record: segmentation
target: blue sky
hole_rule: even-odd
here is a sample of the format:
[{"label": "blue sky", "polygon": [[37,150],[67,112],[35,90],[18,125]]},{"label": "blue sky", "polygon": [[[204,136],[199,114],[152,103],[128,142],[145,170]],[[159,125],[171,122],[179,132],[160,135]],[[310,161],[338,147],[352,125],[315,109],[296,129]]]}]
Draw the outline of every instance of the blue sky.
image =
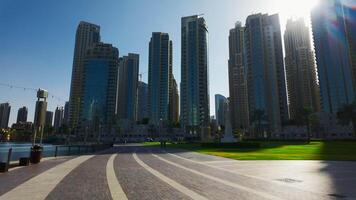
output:
[{"label": "blue sky", "polygon": [[[174,58],[174,74],[179,84],[180,81],[180,17],[203,13],[208,25],[209,33],[210,100],[212,116],[215,112],[214,105],[214,95],[218,93],[228,97],[228,78],[227,74],[228,46],[228,32],[238,20],[244,22],[247,16],[254,13],[280,13],[282,32],[284,29],[286,18],[292,16],[306,16],[311,6],[311,0],[300,0],[296,7],[293,0],[99,0],[30,0],[0,0],[0,83],[4,83],[33,88],[44,88],[54,95],[60,97],[62,101],[50,96],[48,110],[54,110],[57,105],[64,105],[64,100],[68,100],[73,58],[75,31],[79,21],[83,20],[100,25],[101,29],[101,38],[103,42],[110,43],[119,48],[120,56],[131,52],[140,54],[140,72],[146,72],[148,63],[148,44],[152,31],[168,32],[173,42]],[[29,120],[33,121],[33,112],[36,99],[34,91],[4,87],[0,85],[0,102],[9,102],[12,106],[9,126],[15,121],[18,108],[24,105],[29,108]],[[143,81],[147,82],[147,72],[143,77]]]}]

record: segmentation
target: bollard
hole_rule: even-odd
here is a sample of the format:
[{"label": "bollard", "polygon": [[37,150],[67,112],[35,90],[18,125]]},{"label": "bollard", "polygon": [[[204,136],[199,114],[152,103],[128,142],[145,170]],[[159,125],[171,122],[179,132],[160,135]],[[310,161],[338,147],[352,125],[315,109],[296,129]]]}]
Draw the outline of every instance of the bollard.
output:
[{"label": "bollard", "polygon": [[55,149],[55,153],[54,157],[57,157],[58,153],[58,146],[56,146]]},{"label": "bollard", "polygon": [[12,148],[10,148],[8,152],[7,164],[7,168],[6,170],[7,172],[10,164],[12,152]]}]

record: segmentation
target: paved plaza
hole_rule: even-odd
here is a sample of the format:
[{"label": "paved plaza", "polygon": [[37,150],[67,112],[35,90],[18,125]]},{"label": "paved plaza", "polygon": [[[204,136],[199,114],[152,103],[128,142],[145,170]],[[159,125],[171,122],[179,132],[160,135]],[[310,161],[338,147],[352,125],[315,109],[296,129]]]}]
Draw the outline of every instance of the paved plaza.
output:
[{"label": "paved plaza", "polygon": [[159,199],[176,200],[186,199],[217,200],[240,199],[296,199],[300,200],[315,199],[356,199],[356,162],[312,161],[239,161],[180,150],[164,149],[138,145],[120,145],[96,155],[88,155],[47,159],[39,164],[26,167],[13,168],[7,173],[0,174],[0,200],[29,199],[33,200],[50,199],[76,200],[81,199],[130,199],[143,200],[148,199],[155,200]]}]

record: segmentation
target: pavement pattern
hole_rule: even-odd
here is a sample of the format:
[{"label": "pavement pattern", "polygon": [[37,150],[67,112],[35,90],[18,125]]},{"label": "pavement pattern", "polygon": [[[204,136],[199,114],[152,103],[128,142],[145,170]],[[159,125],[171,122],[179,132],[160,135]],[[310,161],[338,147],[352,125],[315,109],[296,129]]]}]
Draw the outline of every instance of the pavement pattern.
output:
[{"label": "pavement pattern", "polygon": [[40,200],[44,199],[51,200],[105,199],[122,200],[132,199],[139,200],[157,200],[161,199],[170,200],[195,199],[197,200],[268,199],[280,200],[285,199],[300,199],[304,200],[311,199],[356,199],[356,162],[316,161],[240,161],[175,149],[166,149],[144,146],[138,144],[119,145],[98,154],[55,158],[47,159],[39,164],[27,167],[15,168],[7,173],[0,174],[0,200],[10,200],[23,199]]}]

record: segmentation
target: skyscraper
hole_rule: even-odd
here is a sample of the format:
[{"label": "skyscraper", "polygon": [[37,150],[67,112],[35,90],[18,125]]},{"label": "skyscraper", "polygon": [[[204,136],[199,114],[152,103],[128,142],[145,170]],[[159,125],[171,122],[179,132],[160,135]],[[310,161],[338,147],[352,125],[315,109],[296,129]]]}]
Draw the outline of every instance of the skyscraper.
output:
[{"label": "skyscraper", "polygon": [[285,59],[286,71],[288,90],[289,104],[290,118],[298,123],[305,123],[303,119],[303,110],[308,107],[313,112],[318,112],[320,108],[319,87],[317,81],[317,75],[314,60],[314,55],[311,49],[309,30],[302,18],[295,20],[288,20],[284,36],[285,50]]},{"label": "skyscraper", "polygon": [[345,22],[346,34],[348,41],[349,53],[352,69],[353,81],[354,89],[354,93],[356,96],[356,7],[355,3],[351,0],[345,0],[343,6]]},{"label": "skyscraper", "polygon": [[173,75],[172,74],[172,79],[170,87],[170,95],[169,100],[170,98],[169,105],[169,120],[171,123],[175,123],[175,124],[179,122],[179,94],[178,87]]},{"label": "skyscraper", "polygon": [[53,125],[53,112],[51,111],[46,111],[45,120],[45,126],[48,127],[52,127]]},{"label": "skyscraper", "polygon": [[137,120],[140,121],[141,121],[146,118],[149,118],[148,111],[148,84],[141,81],[139,81],[138,84],[138,96],[137,113]]},{"label": "skyscraper", "polygon": [[278,14],[272,15],[263,14],[248,15],[244,36],[245,53],[245,63],[247,71],[248,98],[249,104],[250,125],[254,127],[272,132],[280,130],[283,123],[287,121],[289,117],[288,114],[287,99],[285,79],[285,74],[280,26]]},{"label": "skyscraper", "polygon": [[352,66],[350,56],[352,53],[349,46],[350,40],[353,36],[348,37],[348,33],[352,30],[347,28],[348,24],[345,20],[344,5],[340,0],[330,0],[326,1],[321,1],[318,6],[314,8],[311,15],[312,25],[318,73],[321,98],[321,110],[325,113],[332,114],[336,114],[343,105],[352,103],[355,99],[355,85],[352,78],[353,74]]},{"label": "skyscraper", "polygon": [[225,117],[227,109],[227,102],[228,104],[227,98],[222,95],[218,94],[216,94],[215,97],[215,110],[216,122],[219,127],[225,126]]},{"label": "skyscraper", "polygon": [[9,119],[10,115],[11,107],[9,103],[1,103],[0,106],[0,128],[8,128]]},{"label": "skyscraper", "polygon": [[63,121],[64,117],[64,109],[61,105],[61,107],[57,107],[55,111],[54,118],[54,129],[57,133],[63,124],[64,120]]},{"label": "skyscraper", "polygon": [[67,127],[69,124],[69,101],[65,102],[64,111],[64,115],[63,122]]},{"label": "skyscraper", "polygon": [[80,110],[82,99],[81,100],[82,95],[83,73],[83,68],[84,68],[83,64],[85,55],[88,48],[92,47],[95,43],[100,42],[100,26],[86,22],[81,21],[78,26],[76,33],[74,54],[73,63],[71,83],[70,94],[69,115],[70,127],[73,129],[77,128],[79,122]]},{"label": "skyscraper", "polygon": [[169,40],[169,35],[166,33],[154,32],[149,43],[149,70],[148,75],[149,99],[148,107],[149,109],[150,123],[155,124],[159,124],[160,120],[167,121],[169,120],[169,109],[170,95],[172,80],[172,41]]},{"label": "skyscraper", "polygon": [[19,108],[17,115],[17,123],[23,122],[27,122],[28,111],[27,107],[23,106],[22,108]]},{"label": "skyscraper", "polygon": [[203,130],[209,125],[210,119],[209,89],[208,62],[208,31],[205,19],[201,16],[196,15],[192,16],[184,17],[181,20],[181,92],[180,111],[181,123],[186,132],[190,134],[194,137],[200,136],[202,140],[206,137],[200,133],[207,134]]},{"label": "skyscraper", "polygon": [[118,99],[118,115],[120,119],[126,119],[132,121],[137,121],[137,94],[138,84],[139,62],[139,55],[137,54],[129,53],[128,56],[124,56],[119,59],[119,83],[118,94],[119,92]]},{"label": "skyscraper", "polygon": [[244,63],[244,27],[241,26],[241,22],[237,22],[234,28],[230,30],[229,39],[229,59],[228,63],[229,85],[230,101],[229,101],[231,120],[232,130],[245,129],[249,127],[249,120],[248,103],[247,90],[246,69]]},{"label": "skyscraper", "polygon": [[102,132],[107,133],[111,131],[112,125],[116,118],[117,108],[116,110],[117,102],[117,87],[119,55],[119,50],[110,44],[100,43],[96,43],[93,47],[89,48],[84,58],[83,81],[83,87],[81,111],[81,127],[84,133],[90,132],[94,135]]}]

